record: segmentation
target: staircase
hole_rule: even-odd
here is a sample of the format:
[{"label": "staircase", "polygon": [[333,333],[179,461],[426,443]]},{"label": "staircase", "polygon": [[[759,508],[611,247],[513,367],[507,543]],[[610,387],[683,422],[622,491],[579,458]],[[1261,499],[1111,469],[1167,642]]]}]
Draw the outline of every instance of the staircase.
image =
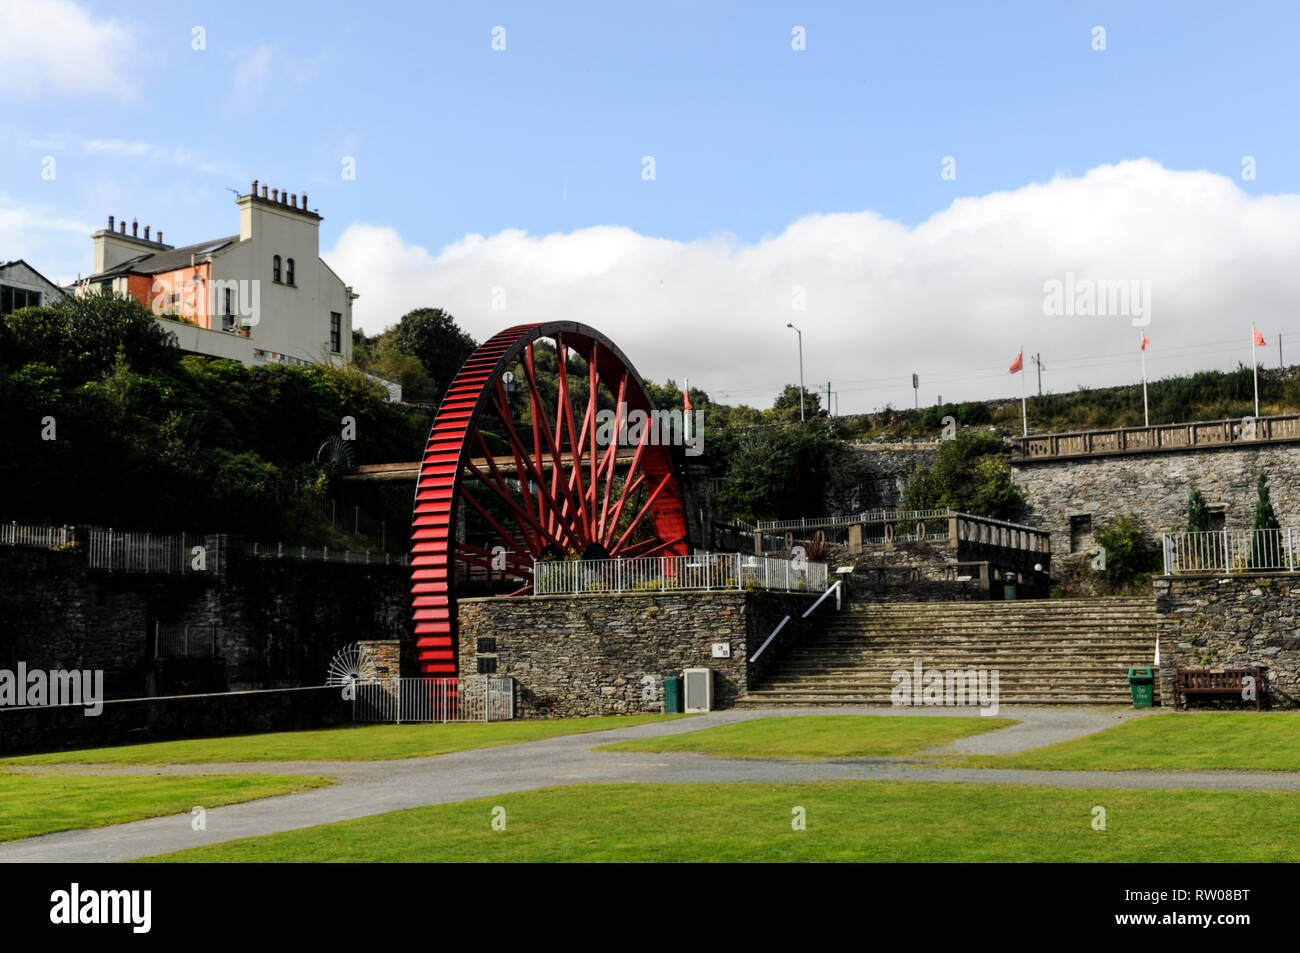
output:
[{"label": "staircase", "polygon": [[740,707],[828,705],[890,705],[893,672],[902,668],[911,674],[917,661],[926,669],[996,669],[999,673],[999,704],[1131,704],[1127,669],[1152,665],[1156,638],[1156,617],[1152,598],[1096,598],[1088,599],[846,605],[842,611],[818,609],[815,628],[805,631],[763,681],[737,701]]}]

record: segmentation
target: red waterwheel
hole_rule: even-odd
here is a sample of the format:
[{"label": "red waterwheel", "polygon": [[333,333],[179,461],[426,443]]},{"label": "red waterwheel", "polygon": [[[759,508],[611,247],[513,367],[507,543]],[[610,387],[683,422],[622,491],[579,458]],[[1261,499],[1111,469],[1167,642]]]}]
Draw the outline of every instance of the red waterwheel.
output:
[{"label": "red waterwheel", "polygon": [[[656,428],[643,427],[634,446],[620,446],[618,440],[598,439],[601,394],[608,405],[604,433],[623,431],[633,411],[649,414],[656,409],[640,378],[620,350],[596,330],[570,321],[515,326],[500,332],[477,349],[456,375],[439,408],[421,465],[415,499],[412,550],[412,594],[418,658],[422,675],[447,677],[457,675],[457,614],[455,596],[458,562],[487,568],[504,558],[509,572],[531,582],[533,559],[577,553],[585,558],[687,555],[685,511],[674,448],[652,438]],[[554,344],[558,387],[555,399],[543,399],[534,345],[544,338]],[[568,369],[570,351],[586,363],[586,398],[576,407]],[[476,521],[505,552],[471,542],[460,522],[462,512]],[[516,391],[522,386],[531,417],[528,423],[516,422],[507,386],[507,372]]]}]

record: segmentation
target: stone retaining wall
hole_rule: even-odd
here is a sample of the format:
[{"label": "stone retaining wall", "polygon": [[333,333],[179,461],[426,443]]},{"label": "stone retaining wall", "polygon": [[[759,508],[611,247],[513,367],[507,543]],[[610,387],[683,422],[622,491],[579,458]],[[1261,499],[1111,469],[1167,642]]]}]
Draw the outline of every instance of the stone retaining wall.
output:
[{"label": "stone retaining wall", "polygon": [[[515,677],[517,688],[516,710],[519,717],[553,717],[664,712],[664,676],[680,675],[684,668],[705,667],[714,670],[714,704],[727,709],[772,664],[801,629],[799,617],[815,599],[813,595],[732,591],[560,596],[459,600],[459,663],[462,676],[476,674],[480,658],[495,660],[496,674]],[[793,617],[755,664],[747,661],[787,613]],[[730,658],[712,658],[712,643],[729,643]]]},{"label": "stone retaining wall", "polygon": [[1160,670],[1161,692],[1165,705],[1172,705],[1174,668],[1235,668],[1259,666],[1268,667],[1266,702],[1275,708],[1300,708],[1300,632],[1296,631],[1300,605],[1300,576],[1285,574],[1236,574],[1229,576],[1161,576],[1154,581],[1161,663]]}]

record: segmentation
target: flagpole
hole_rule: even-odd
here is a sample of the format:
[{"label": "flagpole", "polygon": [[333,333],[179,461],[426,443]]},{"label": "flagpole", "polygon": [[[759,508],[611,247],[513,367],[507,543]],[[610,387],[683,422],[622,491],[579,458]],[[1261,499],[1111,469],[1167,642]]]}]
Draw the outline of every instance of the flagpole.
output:
[{"label": "flagpole", "polygon": [[1021,354],[1021,358],[1022,366],[1020,371],[1022,382],[1022,424],[1023,436],[1027,437],[1027,404],[1025,378],[1025,374],[1023,366],[1023,360],[1024,348],[1022,343]]},{"label": "flagpole", "polygon": [[1148,392],[1147,394],[1147,377],[1145,367],[1145,345],[1146,341],[1144,333],[1140,332],[1142,338],[1141,357],[1144,405],[1144,426],[1149,428]]},{"label": "flagpole", "polygon": [[1251,344],[1252,364],[1254,380],[1255,418],[1259,418],[1258,371],[1256,353],[1256,343],[1255,336],[1257,331],[1252,321],[1252,337]]},{"label": "flagpole", "polygon": [[690,427],[689,386],[689,378],[685,378],[683,391],[684,395],[683,426],[683,439],[688,442],[691,438]]}]

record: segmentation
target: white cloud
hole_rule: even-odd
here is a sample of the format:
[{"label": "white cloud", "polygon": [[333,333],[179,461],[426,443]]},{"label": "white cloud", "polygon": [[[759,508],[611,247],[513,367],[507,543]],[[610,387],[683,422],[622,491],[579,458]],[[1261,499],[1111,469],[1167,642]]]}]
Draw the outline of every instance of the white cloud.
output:
[{"label": "white cloud", "polygon": [[273,53],[270,47],[263,43],[254,48],[237,51],[234,55],[235,61],[235,90],[240,99],[248,99],[265,89],[270,80],[270,72]]},{"label": "white cloud", "polygon": [[128,100],[136,96],[139,86],[130,66],[138,60],[133,33],[125,24],[112,20],[96,20],[84,7],[66,0],[24,0],[0,3],[0,62],[4,63],[5,95],[26,100],[56,96]]},{"label": "white cloud", "polygon": [[[1057,278],[1151,282],[1148,366],[1151,377],[1250,360],[1249,325],[1255,319],[1273,342],[1279,330],[1300,331],[1294,304],[1300,297],[1300,195],[1250,196],[1220,174],[1168,170],[1149,160],[1134,160],[1004,192],[960,200],[912,228],[867,212],[814,215],[795,222],[780,234],[749,245],[726,235],[685,242],[643,236],[627,228],[602,226],[539,237],[515,230],[465,237],[436,254],[405,241],[393,228],[353,224],[325,257],[359,293],[357,325],[375,333],[415,306],[445,307],[480,341],[512,323],[565,319],[582,321],[606,332],[649,378],[685,377],[727,402],[768,406],[781,386],[799,377],[792,321],[803,330],[805,381],[810,388],[834,382],[843,412],[912,404],[911,372],[921,373],[923,402],[1015,394],[1021,386],[1006,370],[1020,348],[1044,355],[1046,391],[1137,380],[1139,334],[1130,317],[1049,317],[1044,312],[1044,283]],[[491,310],[495,287],[505,288],[507,311]],[[806,289],[806,311],[791,308],[796,287]],[[1276,347],[1269,346],[1260,359],[1276,364]]]}]

